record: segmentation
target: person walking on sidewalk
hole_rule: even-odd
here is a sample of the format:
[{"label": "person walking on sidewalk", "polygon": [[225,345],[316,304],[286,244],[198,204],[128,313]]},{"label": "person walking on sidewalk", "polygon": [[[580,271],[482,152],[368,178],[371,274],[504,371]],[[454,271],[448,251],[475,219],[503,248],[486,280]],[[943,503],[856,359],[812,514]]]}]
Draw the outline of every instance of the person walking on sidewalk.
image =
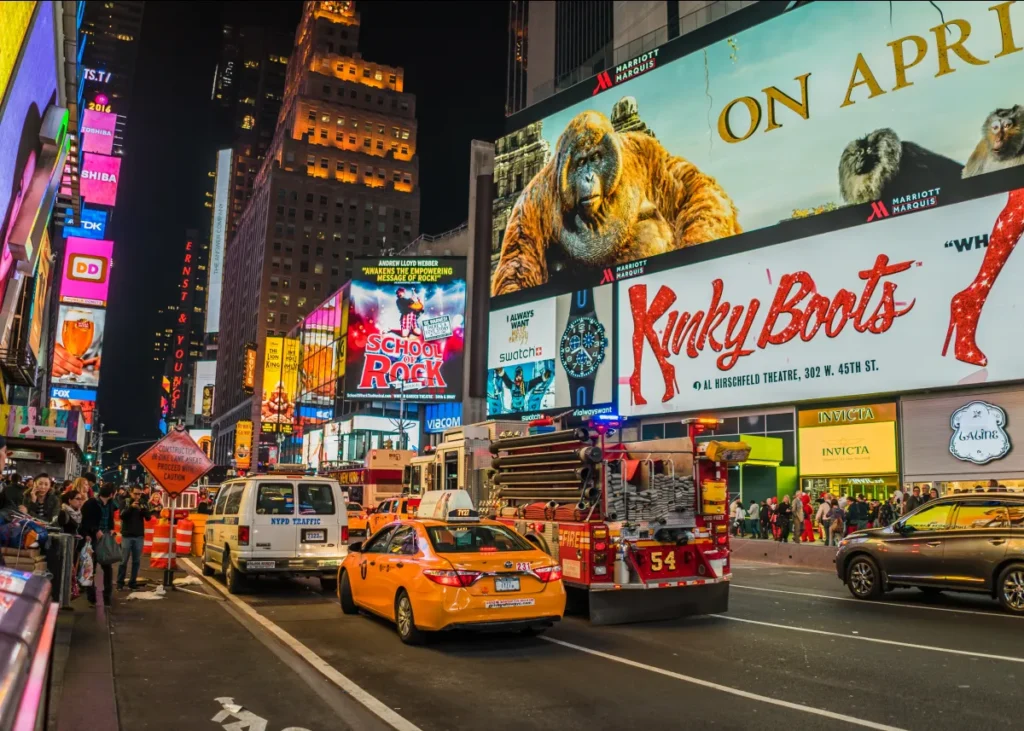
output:
[{"label": "person walking on sidewalk", "polygon": [[129,559],[133,562],[128,588],[132,590],[137,590],[137,578],[140,567],[144,537],[145,524],[150,518],[150,512],[143,498],[141,488],[133,485],[124,507],[121,511],[122,533],[122,556],[117,578],[117,588],[122,592],[125,588],[125,581]]},{"label": "person walking on sidewalk", "polygon": [[785,495],[776,508],[776,523],[779,533],[778,540],[781,542],[787,542],[789,537],[790,529],[790,524],[792,517],[792,509],[789,495]]},{"label": "person walking on sidewalk", "polygon": [[748,529],[752,538],[756,539],[761,537],[760,528],[761,524],[760,517],[760,510],[756,500],[751,500],[747,515]]},{"label": "person walking on sidewalk", "polygon": [[904,500],[903,514],[907,514],[923,504],[923,501],[920,494],[920,489],[917,485],[912,488],[912,494]]},{"label": "person walking on sidewalk", "polygon": [[[90,540],[94,548],[98,545],[98,541],[108,534],[112,533],[114,526],[114,506],[112,501],[115,491],[114,485],[107,483],[100,488],[97,496],[86,501],[82,508],[81,534]],[[113,565],[103,565],[102,569],[103,577],[103,594],[104,604],[109,606],[112,599]],[[87,588],[88,599],[91,605],[96,605],[96,588],[94,584]]]},{"label": "person walking on sidewalk", "polygon": [[826,493],[823,500],[816,513],[815,518],[816,523],[821,527],[823,541],[825,545],[830,545],[830,522],[828,516],[832,509],[832,502],[828,493]]},{"label": "person walking on sidewalk", "polygon": [[746,514],[741,501],[737,500],[734,507],[733,518],[733,525],[734,527],[733,534],[738,537],[744,537],[744,530]]},{"label": "person walking on sidewalk", "polygon": [[24,512],[42,523],[50,523],[56,519],[61,509],[60,499],[53,492],[51,479],[46,473],[42,473],[35,478],[31,493],[25,495]]},{"label": "person walking on sidewalk", "polygon": [[863,530],[867,527],[869,520],[869,510],[863,494],[858,494],[855,501],[850,506],[847,511],[847,520],[851,531]]},{"label": "person walking on sidewalk", "polygon": [[803,531],[804,519],[804,504],[802,500],[802,493],[798,490],[791,503],[791,535],[793,542],[799,544],[801,541],[801,536]]},{"label": "person walking on sidewalk", "polygon": [[768,501],[761,501],[759,513],[761,531],[760,536],[764,539],[772,539],[772,526],[771,522],[772,516],[772,510],[770,509]]},{"label": "person walking on sidewalk", "polygon": [[838,546],[844,535],[845,523],[845,514],[838,501],[831,502],[831,509],[828,515],[828,520],[830,537],[830,541],[829,545]]}]

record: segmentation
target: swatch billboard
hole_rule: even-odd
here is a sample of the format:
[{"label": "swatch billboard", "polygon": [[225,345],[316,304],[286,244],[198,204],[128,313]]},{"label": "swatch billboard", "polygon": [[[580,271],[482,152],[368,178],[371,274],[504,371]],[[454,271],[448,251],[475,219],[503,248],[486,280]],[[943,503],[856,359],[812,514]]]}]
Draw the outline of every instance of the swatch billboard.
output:
[{"label": "swatch billboard", "polygon": [[114,243],[110,241],[97,240],[69,237],[66,241],[60,293],[61,302],[91,305],[105,307],[108,299],[110,269]]},{"label": "swatch billboard", "polygon": [[354,259],[352,281],[350,285],[345,390],[347,399],[398,400],[404,394],[405,400],[424,402],[461,400],[464,341],[464,321],[466,302],[466,264],[464,258],[427,258]]},{"label": "swatch billboard", "polygon": [[[498,141],[499,152],[510,161],[506,171],[495,165],[493,297],[549,284],[547,294],[622,279],[658,255],[772,227],[791,220],[819,216],[833,222],[845,207],[878,204],[899,213],[941,205],[949,198],[980,197],[994,191],[982,179],[1024,161],[1024,97],[1005,80],[1024,76],[1024,2],[816,2],[755,4],[700,30],[720,39],[698,50],[689,34],[609,70],[511,119],[517,131]],[[562,110],[537,117],[560,104]]]},{"label": "swatch billboard", "polygon": [[113,113],[109,113],[92,110],[85,110],[83,116],[81,135],[82,139],[81,148],[83,152],[98,153],[105,155],[112,155],[116,127],[117,115]]},{"label": "swatch billboard", "polygon": [[80,181],[80,188],[83,199],[95,205],[115,206],[122,158],[93,153],[83,153],[83,157]]},{"label": "swatch billboard", "polygon": [[1017,332],[1024,317],[1024,258],[1011,254],[1024,233],[1024,188],[809,237],[732,253],[707,248],[700,260],[676,267],[665,266],[676,254],[651,262],[653,271],[618,283],[618,403],[621,414],[641,416],[904,392],[969,384],[991,384],[1024,379],[1024,342]]}]

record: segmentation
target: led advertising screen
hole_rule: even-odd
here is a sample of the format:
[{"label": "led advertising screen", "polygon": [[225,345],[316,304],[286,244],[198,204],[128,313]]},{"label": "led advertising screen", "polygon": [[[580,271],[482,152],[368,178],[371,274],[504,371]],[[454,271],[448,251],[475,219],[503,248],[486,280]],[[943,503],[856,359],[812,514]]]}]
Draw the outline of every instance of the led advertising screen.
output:
[{"label": "led advertising screen", "polygon": [[611,411],[614,381],[612,351],[614,332],[613,285],[604,285],[490,312],[488,376],[488,416],[533,414],[551,409],[570,410],[577,416],[588,416]]},{"label": "led advertising screen", "polygon": [[121,158],[93,153],[83,153],[83,159],[80,180],[80,188],[83,199],[94,205],[114,206],[116,201],[121,162]]},{"label": "led advertising screen", "polygon": [[317,470],[320,464],[323,444],[323,432],[320,428],[315,430],[308,430],[303,434],[302,441],[302,452],[301,463],[306,465],[308,469]]},{"label": "led advertising screen", "polygon": [[210,254],[208,295],[205,328],[205,333],[219,332],[219,324],[223,278],[224,254],[227,232],[228,207],[230,203],[230,185],[232,177],[232,150],[229,148],[218,151],[217,157]]},{"label": "led advertising screen", "polygon": [[412,258],[356,259],[353,263],[353,278],[350,285],[345,392],[348,399],[398,400],[403,389],[405,400],[426,402],[459,400],[461,395],[464,342],[464,319],[466,303],[465,258],[416,259]]},{"label": "led advertising screen", "polygon": [[81,135],[82,139],[81,148],[83,152],[98,153],[104,155],[112,155],[117,119],[116,114],[90,110],[85,110],[83,116]]},{"label": "led advertising screen", "polygon": [[243,359],[242,387],[244,392],[250,394],[254,393],[257,364],[257,348],[255,344],[251,343],[247,343],[244,348]]},{"label": "led advertising screen", "polygon": [[105,322],[105,310],[85,306],[61,304],[59,308],[56,332],[56,339],[51,376],[51,383],[81,388],[97,388],[99,383],[102,346]]},{"label": "led advertising screen", "polygon": [[251,466],[251,461],[253,438],[253,423],[247,420],[243,420],[236,423],[235,428],[235,438],[233,454],[236,468],[247,470]]},{"label": "led advertising screen", "polygon": [[[64,225],[63,236],[93,239],[104,239],[105,235],[107,219],[107,212],[103,210],[90,208],[82,205],[79,225]],[[73,212],[70,208],[66,210],[67,220],[73,220]]]},{"label": "led advertising screen", "polygon": [[208,429],[189,429],[188,433],[196,443],[204,452],[208,458],[212,458],[213,451],[212,434],[212,430]]},{"label": "led advertising screen", "polygon": [[263,390],[261,404],[261,433],[276,433],[291,434],[293,429],[298,380],[300,344],[297,338],[267,337],[265,344],[263,379]]},{"label": "led advertising screen", "polygon": [[345,340],[343,334],[347,328],[348,309],[347,287],[341,289],[308,314],[303,320],[300,334],[302,350],[301,380],[299,398],[299,403],[325,407],[333,407],[336,395],[337,381],[344,373]]},{"label": "led advertising screen", "polygon": [[40,133],[47,108],[56,100],[57,83],[55,57],[54,12],[32,12],[33,3],[5,3],[3,9],[3,41],[0,45],[0,85],[6,86],[6,98],[3,102],[0,118],[0,239],[3,243],[0,253],[0,302],[3,298],[13,269],[13,256],[9,243],[18,214],[28,195],[31,182],[39,163]]},{"label": "led advertising screen", "polygon": [[81,410],[87,426],[91,428],[98,392],[94,389],[59,386],[51,386],[50,391],[50,409]]},{"label": "led advertising screen", "polygon": [[206,361],[197,361],[195,365],[194,382],[194,393],[193,412],[198,416],[208,417],[212,415],[214,393],[213,389],[216,381],[216,361],[211,359]]},{"label": "led advertising screen", "polygon": [[706,260],[676,268],[666,268],[618,283],[618,402],[620,413],[637,416],[941,388],[976,382],[996,383],[1024,379],[1024,348],[1019,337],[1007,337],[1007,323],[1016,321],[1024,307],[1024,259],[1011,254],[1024,229],[1024,189],[1000,194]]},{"label": "led advertising screen", "polygon": [[33,279],[33,289],[31,310],[29,320],[28,342],[30,351],[37,360],[39,360],[47,298],[50,292],[51,272],[51,244],[48,231],[44,231],[40,247],[39,256],[35,275]]},{"label": "led advertising screen", "polygon": [[1021,97],[1005,80],[1024,76],[1024,53],[1017,51],[1024,26],[1024,3],[819,2],[775,4],[777,16],[698,50],[689,34],[601,73],[591,81],[565,92],[575,103],[535,121],[536,112],[559,104],[557,98],[512,122],[523,126],[498,142],[493,242],[497,262],[490,288],[495,297],[549,283],[555,292],[630,276],[654,256],[808,217],[843,220],[845,206],[861,206],[869,215],[872,203],[882,203],[891,214],[940,205],[950,197],[979,197],[996,191],[987,174],[1020,163]]},{"label": "led advertising screen", "polygon": [[61,302],[101,306],[106,306],[108,297],[110,268],[114,243],[110,241],[86,239],[70,237],[66,241],[60,293]]}]

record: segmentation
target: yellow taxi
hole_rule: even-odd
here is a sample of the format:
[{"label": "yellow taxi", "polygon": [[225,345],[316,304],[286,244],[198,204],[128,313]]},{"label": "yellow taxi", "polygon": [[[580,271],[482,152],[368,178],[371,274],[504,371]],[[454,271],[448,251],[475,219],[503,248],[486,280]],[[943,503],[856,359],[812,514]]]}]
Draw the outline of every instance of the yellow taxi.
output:
[{"label": "yellow taxi", "polygon": [[368,512],[360,503],[348,502],[347,507],[349,534],[353,534],[368,535]]},{"label": "yellow taxi", "polygon": [[422,501],[418,518],[395,521],[373,534],[366,542],[350,545],[338,577],[338,594],[343,613],[353,614],[366,610],[394,622],[401,640],[408,644],[421,643],[428,632],[462,629],[540,633],[562,618],[567,601],[559,564],[512,529],[500,523],[480,518],[465,490],[429,491]]},{"label": "yellow taxi", "polygon": [[420,502],[420,498],[413,498],[407,496],[390,498],[383,501],[373,510],[369,512],[367,522],[367,535],[375,533],[384,526],[397,520],[404,520],[415,516]]}]

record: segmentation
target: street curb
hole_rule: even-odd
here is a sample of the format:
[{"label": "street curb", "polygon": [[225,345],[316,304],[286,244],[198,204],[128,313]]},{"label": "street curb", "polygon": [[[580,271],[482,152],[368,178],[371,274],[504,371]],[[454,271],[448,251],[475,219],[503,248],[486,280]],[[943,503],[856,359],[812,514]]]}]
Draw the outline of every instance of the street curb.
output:
[{"label": "street curb", "polygon": [[831,546],[782,543],[776,541],[733,538],[730,542],[732,559],[785,566],[795,566],[829,571],[834,570],[837,549]]}]

